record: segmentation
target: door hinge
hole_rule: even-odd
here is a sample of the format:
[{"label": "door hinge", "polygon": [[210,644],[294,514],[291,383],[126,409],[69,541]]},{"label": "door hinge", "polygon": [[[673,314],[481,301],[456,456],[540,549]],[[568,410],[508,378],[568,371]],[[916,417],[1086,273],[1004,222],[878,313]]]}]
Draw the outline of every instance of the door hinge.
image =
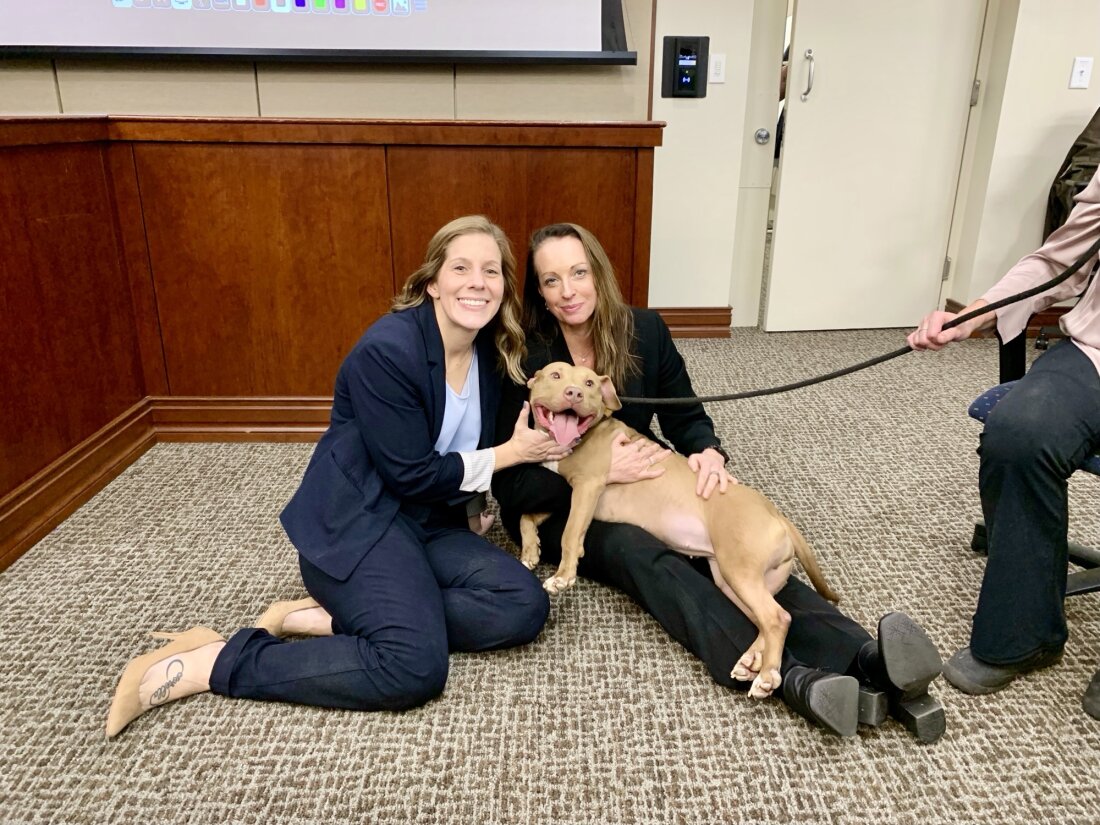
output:
[{"label": "door hinge", "polygon": [[973,83],[969,106],[973,107],[976,106],[978,101],[980,91],[981,83],[980,79],[975,79]]},{"label": "door hinge", "polygon": [[941,282],[948,280],[950,273],[950,271],[952,260],[950,257],[945,257],[941,278]]}]

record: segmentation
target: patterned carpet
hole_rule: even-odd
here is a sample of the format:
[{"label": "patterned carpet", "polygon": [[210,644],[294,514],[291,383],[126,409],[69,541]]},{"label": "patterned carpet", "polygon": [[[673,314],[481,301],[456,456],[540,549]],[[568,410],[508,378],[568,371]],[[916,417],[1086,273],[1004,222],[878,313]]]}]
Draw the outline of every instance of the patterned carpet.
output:
[{"label": "patterned carpet", "polygon": [[[776,701],[756,703],[712,684],[703,667],[623,595],[585,581],[556,599],[548,626],[533,645],[503,653],[454,656],[446,694],[424,707],[404,713],[355,713],[197,696],[145,715],[113,742],[104,741],[103,725],[116,678],[130,656],[153,647],[145,632],[206,624],[226,633],[250,622],[273,598],[301,596],[294,554],[276,520],[308,460],[310,445],[159,445],[0,576],[0,822],[9,823],[488,823],[1095,823],[1099,821],[1100,725],[1080,711],[1080,694],[1100,662],[1100,595],[1077,597],[1066,604],[1072,633],[1064,663],[990,697],[970,698],[937,681],[934,690],[947,707],[948,732],[938,744],[922,747],[893,721],[846,741],[822,735]],[[885,610],[904,609],[922,623],[945,654],[965,644],[984,561],[967,549],[976,503],[977,425],[964,415],[969,400],[997,380],[994,343],[975,340],[937,354],[911,355],[837,381],[779,396],[711,407],[739,478],[762,489],[804,530],[847,611],[871,628]],[[854,363],[902,345],[898,330],[773,334],[737,329],[732,341],[680,341],[701,394],[777,385]],[[1097,478],[1076,476],[1071,483],[1071,537],[1100,542]]]}]

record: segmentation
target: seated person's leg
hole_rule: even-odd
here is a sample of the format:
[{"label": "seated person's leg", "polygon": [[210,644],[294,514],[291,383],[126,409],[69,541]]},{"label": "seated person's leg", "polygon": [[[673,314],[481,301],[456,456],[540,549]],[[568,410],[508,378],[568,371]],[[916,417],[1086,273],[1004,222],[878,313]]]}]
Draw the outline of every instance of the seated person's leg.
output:
[{"label": "seated person's leg", "polygon": [[538,579],[513,556],[467,529],[445,529],[430,533],[426,545],[427,557],[442,595],[449,643],[451,651],[475,651],[505,648],[528,643],[538,636],[549,614],[549,598]]},{"label": "seated person's leg", "polygon": [[1067,569],[1068,477],[1100,443],[1100,379],[1088,358],[1067,340],[1044,354],[1010,393],[1001,400],[989,418],[981,438],[979,484],[989,540],[989,553],[968,650],[959,651],[944,670],[950,682],[968,692],[987,693],[1007,686],[1018,674],[1058,662],[1067,636],[1063,605]]},{"label": "seated person's leg", "polygon": [[[989,535],[989,557],[974,625],[973,652],[985,661],[997,663],[1018,661],[1038,651],[1061,648],[1067,634],[1062,606],[1067,562],[1067,479],[1100,444],[1100,379],[1084,354],[1067,340],[1044,354],[991,414],[981,438],[980,486]],[[1006,612],[1022,623],[1017,628],[999,620]]]},{"label": "seated person's leg", "polygon": [[440,694],[445,686],[448,667],[447,637],[442,596],[414,527],[399,517],[346,581],[334,580],[303,559],[299,560],[306,589],[332,615],[332,636],[285,642],[255,628],[241,630],[231,638],[215,664],[210,688],[223,695],[363,710],[400,709],[417,706]]}]

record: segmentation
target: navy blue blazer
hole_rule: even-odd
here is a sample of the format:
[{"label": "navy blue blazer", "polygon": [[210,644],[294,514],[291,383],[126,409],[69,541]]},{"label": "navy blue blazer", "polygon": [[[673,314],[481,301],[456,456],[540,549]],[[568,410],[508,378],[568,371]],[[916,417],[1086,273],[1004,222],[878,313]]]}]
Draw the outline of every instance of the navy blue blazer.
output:
[{"label": "navy blue blazer", "polygon": [[[459,490],[465,467],[458,453],[438,454],[434,447],[443,423],[446,396],[444,347],[431,300],[416,307],[388,314],[371,325],[343,362],[337,377],[329,428],[321,438],[306,469],[301,485],[281,514],[281,524],[301,556],[336,580],[346,580],[391,524],[399,509],[421,521],[436,507],[470,497]],[[479,448],[492,446],[501,383],[491,325],[477,336],[482,427]]]}]

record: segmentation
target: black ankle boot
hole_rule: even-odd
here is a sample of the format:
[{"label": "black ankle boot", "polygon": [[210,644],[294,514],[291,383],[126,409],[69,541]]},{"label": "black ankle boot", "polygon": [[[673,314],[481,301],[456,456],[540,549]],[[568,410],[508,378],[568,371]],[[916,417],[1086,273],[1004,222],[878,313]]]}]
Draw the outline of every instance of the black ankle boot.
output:
[{"label": "black ankle boot", "polygon": [[783,698],[789,707],[811,722],[838,736],[846,737],[855,736],[858,724],[859,685],[855,677],[795,665],[784,675],[781,687]]},{"label": "black ankle boot", "polygon": [[919,625],[903,613],[888,613],[879,621],[878,640],[866,643],[857,655],[857,664],[865,682],[885,693],[890,715],[899,721],[922,742],[929,743],[938,740],[945,732],[946,722],[942,704],[928,693],[928,686],[942,671],[942,660],[934,645]]}]

